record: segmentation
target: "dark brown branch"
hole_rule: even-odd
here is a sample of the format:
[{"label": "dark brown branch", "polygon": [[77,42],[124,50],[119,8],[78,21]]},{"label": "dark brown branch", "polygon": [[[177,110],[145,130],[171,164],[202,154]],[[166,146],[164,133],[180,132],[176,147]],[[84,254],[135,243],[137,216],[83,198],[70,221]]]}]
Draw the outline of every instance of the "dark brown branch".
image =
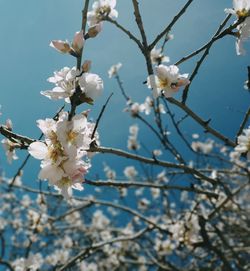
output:
[{"label": "dark brown branch", "polygon": [[168,185],[164,185],[146,182],[142,182],[122,181],[99,181],[101,180],[95,181],[85,179],[85,183],[96,186],[123,187],[123,188],[134,187],[156,188],[164,190],[175,190],[193,192],[198,194],[202,194],[206,195],[209,197],[219,198],[217,197],[219,196],[215,193],[198,189],[197,188],[180,186]]}]

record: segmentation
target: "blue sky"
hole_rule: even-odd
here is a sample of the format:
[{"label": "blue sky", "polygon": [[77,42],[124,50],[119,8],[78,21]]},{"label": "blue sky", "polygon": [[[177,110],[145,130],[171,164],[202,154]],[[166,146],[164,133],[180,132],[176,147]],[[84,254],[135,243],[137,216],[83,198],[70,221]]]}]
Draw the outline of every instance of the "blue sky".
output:
[{"label": "blue sky", "polygon": [[[40,133],[35,121],[40,118],[52,117],[62,102],[53,102],[40,95],[40,91],[49,89],[53,87],[45,80],[55,72],[65,66],[71,67],[76,64],[72,57],[59,54],[48,45],[52,39],[72,40],[74,33],[79,30],[81,23],[81,10],[84,1],[76,0],[50,0],[36,1],[0,0],[0,33],[2,42],[0,44],[0,75],[1,81],[0,100],[2,115],[1,122],[8,118],[12,119],[15,132],[36,138]],[[129,95],[136,101],[143,102],[145,98],[151,92],[142,84],[147,75],[143,57],[139,53],[137,46],[111,25],[105,23],[103,31],[98,37],[87,42],[84,51],[84,59],[92,60],[92,72],[99,74],[104,80],[105,90],[102,98],[98,99],[90,114],[94,120],[99,112],[101,107],[111,92],[114,94],[100,125],[101,142],[105,146],[126,147],[129,125],[138,121],[130,118],[124,111],[125,103],[114,80],[108,79],[107,71],[111,65],[121,61],[123,64],[120,74]],[[243,89],[243,83],[247,77],[247,65],[249,65],[249,41],[245,46],[247,50],[247,56],[243,57],[236,56],[234,38],[230,36],[217,42],[211,50],[208,58],[203,65],[190,90],[188,105],[206,119],[211,118],[213,126],[233,138],[249,104],[249,93]],[[225,18],[224,8],[231,7],[231,1],[227,0],[195,0],[187,12],[174,27],[171,32],[175,38],[168,43],[165,52],[170,58],[172,64],[185,55],[200,47],[213,35],[221,21]],[[181,0],[143,0],[140,6],[148,39],[152,40],[171,20],[176,13],[186,2]],[[119,14],[118,21],[134,33],[138,34],[134,21],[131,1],[125,0],[118,0],[117,7]],[[8,166],[4,159],[4,154],[1,148],[0,153],[0,164],[8,176],[12,174],[22,161],[17,161],[12,166]],[[198,58],[182,64],[180,68],[182,73],[191,73]],[[36,176],[39,169],[37,162],[31,161],[27,169],[29,173],[28,177]],[[93,170],[98,172],[102,166],[102,162],[107,159],[100,155],[95,161],[99,166],[95,165]],[[193,124],[184,126],[185,132],[191,134],[197,131],[197,126]],[[121,169],[126,165],[126,161],[113,159],[111,163]],[[152,142],[145,129],[141,129],[141,134],[145,142]],[[18,152],[19,157],[25,155]],[[152,144],[157,146],[156,141]]]}]

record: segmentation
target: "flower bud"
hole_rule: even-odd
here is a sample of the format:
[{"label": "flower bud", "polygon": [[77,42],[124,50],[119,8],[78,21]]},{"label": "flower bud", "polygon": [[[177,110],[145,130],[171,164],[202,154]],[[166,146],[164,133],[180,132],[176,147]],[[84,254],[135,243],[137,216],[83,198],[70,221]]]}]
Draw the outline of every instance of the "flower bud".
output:
[{"label": "flower bud", "polygon": [[101,32],[102,28],[102,23],[99,23],[94,25],[88,29],[88,34],[90,38],[94,38],[96,36]]},{"label": "flower bud", "polygon": [[50,46],[58,51],[62,53],[70,53],[71,49],[71,48],[67,41],[57,40],[53,40],[52,42],[51,40]]},{"label": "flower bud", "polygon": [[82,71],[85,73],[90,71],[91,65],[91,61],[90,60],[86,60],[86,62],[85,60],[82,66]]},{"label": "flower bud", "polygon": [[73,38],[72,46],[73,48],[76,53],[80,53],[81,49],[82,50],[84,43],[83,32],[82,30],[80,31],[75,33],[74,40]]},{"label": "flower bud", "polygon": [[7,119],[6,122],[6,126],[8,130],[12,131],[12,126],[13,128],[12,121],[9,119]]}]

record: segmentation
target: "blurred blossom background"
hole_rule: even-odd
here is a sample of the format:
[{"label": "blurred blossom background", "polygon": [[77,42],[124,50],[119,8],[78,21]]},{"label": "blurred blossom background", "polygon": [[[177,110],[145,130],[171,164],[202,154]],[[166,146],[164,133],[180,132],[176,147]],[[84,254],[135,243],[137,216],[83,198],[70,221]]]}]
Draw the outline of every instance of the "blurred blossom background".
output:
[{"label": "blurred blossom background", "polygon": [[[50,41],[56,39],[72,41],[75,32],[80,30],[81,22],[81,12],[84,1],[76,0],[50,0],[36,1],[0,0],[0,72],[1,84],[0,88],[1,123],[10,118],[13,123],[13,128],[16,133],[35,138],[39,137],[40,131],[35,124],[37,119],[52,118],[55,113],[62,105],[62,101],[52,101],[41,95],[40,91],[52,89],[53,85],[47,82],[47,78],[53,75],[53,72],[67,66],[72,68],[75,64],[75,59],[68,55],[62,55],[49,47]],[[82,60],[92,60],[91,72],[96,73],[104,80],[104,91],[102,96],[98,98],[93,106],[85,105],[80,106],[79,111],[91,109],[90,118],[95,121],[103,105],[110,94],[114,93],[98,127],[101,145],[111,147],[126,149],[130,126],[139,123],[137,119],[132,118],[128,112],[124,112],[126,102],[113,78],[109,79],[108,70],[114,64],[121,62],[122,66],[119,73],[127,93],[134,102],[144,103],[146,97],[151,94],[144,82],[148,76],[143,58],[136,45],[112,25],[105,21],[102,32],[95,38],[86,41]],[[249,104],[249,92],[243,88],[244,82],[247,78],[247,68],[249,64],[249,42],[244,45],[248,54],[244,57],[235,55],[235,37],[229,36],[215,43],[191,86],[187,105],[205,119],[211,119],[211,124],[217,129],[233,139]],[[198,0],[193,2],[185,14],[173,28],[170,34],[174,34],[174,39],[168,42],[165,48],[164,54],[170,57],[170,64],[173,64],[184,56],[194,51],[203,45],[211,38],[226,15],[223,9],[232,7],[232,0],[209,1]],[[157,0],[153,1],[139,1],[147,36],[150,42],[167,25],[186,2],[182,0],[175,1],[169,0]],[[139,174],[143,174],[138,163],[109,155],[98,154],[93,159],[91,168],[87,178],[92,179],[104,176],[103,168],[107,165],[116,170],[116,176],[123,176],[124,166],[134,166]],[[118,19],[119,23],[139,37],[139,34],[134,21],[131,1],[117,0]],[[140,123],[138,135],[142,152],[146,155],[153,150],[160,147],[159,141]],[[0,164],[1,170],[8,177],[13,176],[27,154],[24,150],[16,152],[20,159],[9,165],[6,160],[2,147],[0,153]],[[39,169],[39,162],[34,159],[30,159],[24,173],[23,183],[31,186],[38,187],[37,176]],[[182,125],[183,132],[191,142],[193,134],[199,134],[201,140],[206,139],[207,134],[192,121],[188,119]],[[181,73],[192,73],[199,55],[179,66]],[[178,118],[185,116],[177,108],[169,105]],[[170,136],[171,140],[176,143],[180,150],[183,146],[178,144],[178,140],[174,132]],[[170,132],[175,131],[170,123],[166,125]],[[171,160],[168,154],[163,153],[163,159]],[[182,89],[174,98],[181,98]],[[80,193],[90,193],[87,184],[85,191]],[[153,120],[152,116],[148,116],[148,121]],[[183,149],[184,154],[188,155],[187,150]],[[142,146],[148,146],[146,151]]]}]

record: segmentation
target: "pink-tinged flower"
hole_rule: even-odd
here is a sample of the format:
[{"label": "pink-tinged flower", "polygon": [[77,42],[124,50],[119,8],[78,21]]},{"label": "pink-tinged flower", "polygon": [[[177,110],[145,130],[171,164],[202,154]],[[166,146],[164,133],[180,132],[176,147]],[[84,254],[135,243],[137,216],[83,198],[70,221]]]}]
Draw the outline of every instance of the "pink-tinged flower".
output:
[{"label": "pink-tinged flower", "polygon": [[237,26],[238,34],[237,32],[236,47],[236,51],[237,55],[243,55],[245,54],[245,50],[243,46],[243,43],[249,38],[250,38],[250,1],[248,0],[233,0],[233,9],[225,9],[225,13],[230,13],[234,15],[239,19],[245,18],[245,19],[241,24]]},{"label": "pink-tinged flower", "polygon": [[187,77],[188,77],[188,74],[179,74],[179,70],[177,66],[173,65],[167,66],[163,65],[160,65],[156,67],[156,75],[150,75],[147,79],[147,83],[148,87],[153,89],[153,95],[155,99],[160,96],[162,90],[164,92],[163,93],[166,98],[170,97],[178,91],[181,86],[185,86],[189,84],[190,82]]},{"label": "pink-tinged flower", "polygon": [[[43,180],[48,180],[50,184],[54,186],[58,190],[67,198],[70,197],[72,188],[74,189],[83,190],[82,183],[84,181],[84,177],[91,165],[87,151],[92,141],[97,139],[96,137],[92,139],[91,137],[94,129],[94,124],[88,122],[85,113],[74,116],[71,121],[68,121],[68,112],[60,112],[57,122],[53,119],[39,120],[37,121],[39,128],[43,131],[45,138],[45,142],[39,142],[39,141],[31,143],[28,149],[29,153],[35,158],[41,160],[41,169],[39,173],[39,178]],[[86,157],[85,161],[81,159]]]},{"label": "pink-tinged flower", "polygon": [[52,42],[51,40],[50,46],[58,51],[62,53],[70,53],[71,49],[71,48],[68,42],[67,41],[57,40],[53,40]]},{"label": "pink-tinged flower", "polygon": [[116,0],[97,0],[99,1],[95,1],[92,6],[92,11],[89,11],[87,15],[89,25],[92,26],[97,24],[100,22],[107,16],[113,19],[115,19],[118,17],[118,13],[117,10],[114,9],[116,5]]},{"label": "pink-tinged flower", "polygon": [[80,31],[75,33],[74,40],[73,38],[72,46],[75,52],[78,54],[80,53],[84,45],[84,41],[83,32],[82,30]]},{"label": "pink-tinged flower", "polygon": [[101,78],[96,74],[88,73],[84,73],[79,79],[79,81],[78,81],[82,91],[86,96],[87,97],[92,99],[93,100],[94,100],[102,94],[103,88],[103,82]]},{"label": "pink-tinged flower", "polygon": [[241,154],[244,153],[248,154],[247,155],[247,158],[250,162],[250,125],[248,128],[243,130],[243,133],[239,136],[237,141],[238,143],[239,144],[235,147],[235,151]]}]

